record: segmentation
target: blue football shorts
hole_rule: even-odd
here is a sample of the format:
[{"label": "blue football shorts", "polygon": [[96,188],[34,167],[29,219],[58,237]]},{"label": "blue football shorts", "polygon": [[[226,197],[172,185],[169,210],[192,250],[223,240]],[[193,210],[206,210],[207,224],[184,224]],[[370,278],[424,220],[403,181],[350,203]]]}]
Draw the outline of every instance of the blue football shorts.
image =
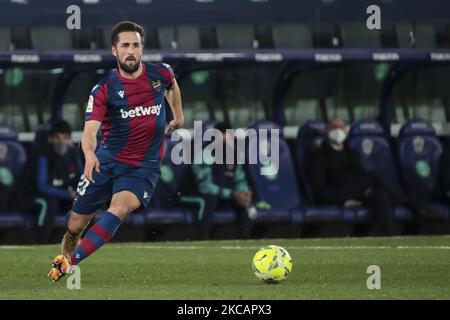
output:
[{"label": "blue football shorts", "polygon": [[93,169],[92,177],[95,183],[91,183],[82,175],[79,182],[77,190],[77,195],[72,209],[75,213],[88,215],[94,213],[100,209],[104,209],[107,204],[111,201],[113,195],[122,191],[128,191],[134,193],[141,203],[141,209],[147,207],[153,195],[158,180],[160,176],[160,167],[137,167],[111,159],[107,159],[99,157],[100,167],[100,173]]}]

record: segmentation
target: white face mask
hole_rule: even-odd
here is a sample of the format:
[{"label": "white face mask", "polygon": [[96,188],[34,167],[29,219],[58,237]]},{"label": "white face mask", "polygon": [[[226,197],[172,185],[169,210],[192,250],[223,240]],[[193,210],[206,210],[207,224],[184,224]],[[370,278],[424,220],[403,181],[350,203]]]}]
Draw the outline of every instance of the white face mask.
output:
[{"label": "white face mask", "polygon": [[328,136],[331,141],[337,144],[342,144],[345,140],[347,138],[347,134],[346,133],[343,129],[337,128],[338,129],[334,129],[329,132]]}]

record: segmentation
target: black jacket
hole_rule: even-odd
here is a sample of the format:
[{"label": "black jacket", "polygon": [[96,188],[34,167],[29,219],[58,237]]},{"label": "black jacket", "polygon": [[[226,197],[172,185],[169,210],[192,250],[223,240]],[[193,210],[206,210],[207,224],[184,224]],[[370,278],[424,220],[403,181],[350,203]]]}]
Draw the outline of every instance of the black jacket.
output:
[{"label": "black jacket", "polygon": [[373,183],[370,175],[365,170],[362,164],[359,154],[351,148],[345,145],[341,151],[336,150],[325,140],[313,155],[309,167],[310,179],[316,204],[331,205],[342,205],[348,200],[362,200],[366,191]]}]

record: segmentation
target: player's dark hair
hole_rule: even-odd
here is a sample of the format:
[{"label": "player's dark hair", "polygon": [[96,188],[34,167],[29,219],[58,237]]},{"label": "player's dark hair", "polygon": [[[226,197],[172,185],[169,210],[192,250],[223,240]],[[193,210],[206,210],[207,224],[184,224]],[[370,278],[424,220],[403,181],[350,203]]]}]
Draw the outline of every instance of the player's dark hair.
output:
[{"label": "player's dark hair", "polygon": [[51,135],[52,135],[60,133],[71,135],[72,131],[72,129],[69,123],[63,120],[58,120],[54,122],[53,122],[51,126],[48,134]]},{"label": "player's dark hair", "polygon": [[140,34],[141,38],[142,45],[144,45],[144,40],[145,36],[144,29],[139,25],[133,22],[129,21],[122,21],[113,26],[111,36],[111,42],[113,46],[115,46],[119,40],[119,34],[122,32],[137,32]]}]

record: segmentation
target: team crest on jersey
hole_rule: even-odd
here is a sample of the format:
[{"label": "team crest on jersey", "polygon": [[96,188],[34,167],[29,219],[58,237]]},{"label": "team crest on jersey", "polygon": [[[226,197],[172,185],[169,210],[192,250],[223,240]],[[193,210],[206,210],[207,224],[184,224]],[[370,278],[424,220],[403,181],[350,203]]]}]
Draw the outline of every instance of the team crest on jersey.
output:
[{"label": "team crest on jersey", "polygon": [[153,88],[159,92],[161,88],[161,81],[159,80],[155,80],[157,81],[152,81],[152,84]]},{"label": "team crest on jersey", "polygon": [[92,95],[90,95],[89,98],[86,110],[86,112],[91,112],[93,111],[93,107],[94,99]]}]

